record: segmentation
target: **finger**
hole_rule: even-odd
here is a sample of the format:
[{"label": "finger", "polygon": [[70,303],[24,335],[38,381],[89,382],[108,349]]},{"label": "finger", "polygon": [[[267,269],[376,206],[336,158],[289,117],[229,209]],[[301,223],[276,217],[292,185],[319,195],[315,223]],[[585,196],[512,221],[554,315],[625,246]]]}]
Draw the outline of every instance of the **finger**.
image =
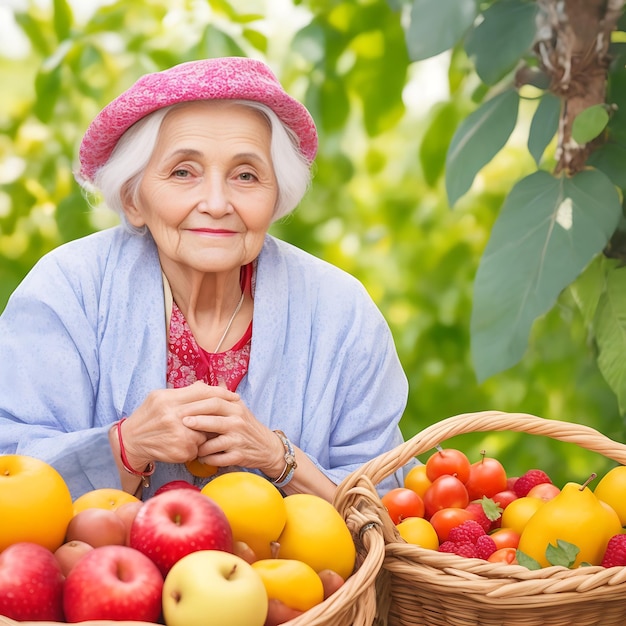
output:
[{"label": "finger", "polygon": [[270,598],[268,606],[268,612],[264,626],[278,626],[303,614],[303,611],[292,609],[279,600]]},{"label": "finger", "polygon": [[226,430],[225,419],[227,417],[231,419],[240,415],[240,409],[236,404],[221,398],[212,398],[191,403],[181,408],[184,414],[182,418],[182,423],[188,428],[199,430],[206,432],[222,432]]},{"label": "finger", "polygon": [[340,588],[346,581],[337,572],[327,569],[319,572],[319,576],[322,581],[324,592],[324,599],[326,599]]}]

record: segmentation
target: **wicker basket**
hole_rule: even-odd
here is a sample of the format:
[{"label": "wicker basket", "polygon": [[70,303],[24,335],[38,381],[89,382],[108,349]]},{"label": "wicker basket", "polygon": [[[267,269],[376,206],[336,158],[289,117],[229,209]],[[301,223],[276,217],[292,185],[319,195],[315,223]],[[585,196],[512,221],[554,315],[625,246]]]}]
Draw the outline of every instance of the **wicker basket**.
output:
[{"label": "wicker basket", "polygon": [[[377,508],[385,542],[385,558],[377,583],[379,623],[391,626],[626,626],[626,567],[603,568],[599,566],[581,567],[576,569],[554,566],[532,571],[518,565],[493,564],[488,562],[422,548],[403,542],[378,497]],[[513,431],[545,436],[573,444],[600,454],[621,464],[626,464],[626,446],[611,440],[592,428],[572,423],[539,418],[531,415],[488,411],[455,416],[432,425],[389,452],[373,459],[351,474],[340,484],[336,499],[338,509],[354,508],[364,501],[369,508],[377,500],[375,486],[418,455],[427,452],[451,437],[472,432]]]},{"label": "wicker basket", "polygon": [[[356,570],[347,580],[343,586],[323,602],[310,609],[297,618],[284,623],[285,626],[371,626],[374,622],[376,610],[376,582],[381,569],[385,553],[385,547],[377,510],[365,497],[358,506],[344,508],[344,518],[353,536],[357,550]],[[96,620],[96,621],[81,622],[82,626],[151,626],[145,622],[127,621]],[[6,617],[0,616],[0,626],[59,626],[59,622],[17,622]]]}]

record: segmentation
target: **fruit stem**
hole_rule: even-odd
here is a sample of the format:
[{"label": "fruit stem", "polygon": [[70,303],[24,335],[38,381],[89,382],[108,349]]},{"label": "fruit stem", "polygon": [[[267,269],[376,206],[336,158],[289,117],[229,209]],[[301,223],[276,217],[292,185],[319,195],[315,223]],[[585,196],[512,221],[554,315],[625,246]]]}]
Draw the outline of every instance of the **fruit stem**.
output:
[{"label": "fruit stem", "polygon": [[484,449],[480,451],[481,459],[481,463],[484,462],[486,455],[486,449],[485,451]]},{"label": "fruit stem", "polygon": [[593,481],[597,476],[597,475],[594,471],[589,477],[581,486],[579,490],[582,491],[589,485],[589,483]]},{"label": "fruit stem", "polygon": [[277,541],[272,541],[271,543],[270,541],[271,558],[275,559],[279,559],[280,543]]},{"label": "fruit stem", "polygon": [[234,564],[228,575],[226,577],[227,580],[231,580],[230,579],[235,573],[237,569],[237,564]]}]

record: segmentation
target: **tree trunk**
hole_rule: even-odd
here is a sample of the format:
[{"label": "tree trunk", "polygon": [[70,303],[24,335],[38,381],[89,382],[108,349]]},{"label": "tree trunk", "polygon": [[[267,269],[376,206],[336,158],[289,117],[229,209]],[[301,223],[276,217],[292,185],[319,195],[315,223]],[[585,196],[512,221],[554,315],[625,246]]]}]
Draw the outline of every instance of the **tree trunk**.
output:
[{"label": "tree trunk", "polygon": [[550,90],[562,100],[561,114],[559,123],[556,173],[563,172],[573,174],[583,169],[589,156],[601,139],[580,145],[572,139],[572,127],[574,120],[579,113],[591,106],[605,103],[607,78],[610,59],[608,51],[612,33],[622,12],[625,0],[538,0],[540,11],[538,28],[539,38],[535,47],[541,68],[550,78]]}]

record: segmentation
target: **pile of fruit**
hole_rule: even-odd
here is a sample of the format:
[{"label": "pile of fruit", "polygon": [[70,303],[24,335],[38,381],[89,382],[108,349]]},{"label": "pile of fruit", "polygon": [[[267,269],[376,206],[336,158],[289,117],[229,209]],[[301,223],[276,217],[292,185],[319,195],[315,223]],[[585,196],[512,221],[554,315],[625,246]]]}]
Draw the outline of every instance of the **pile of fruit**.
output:
[{"label": "pile of fruit", "polygon": [[593,489],[589,485],[597,479],[594,474],[581,484],[570,482],[559,488],[542,469],[530,469],[521,476],[509,476],[499,459],[484,456],[472,463],[460,449],[439,447],[425,462],[410,469],[405,476],[404,486],[393,489],[381,498],[402,539],[424,548],[497,563],[522,565],[532,570],[558,564],[572,569],[583,565],[626,566],[626,470],[626,466],[617,466],[607,472]]},{"label": "pile of fruit", "polygon": [[0,455],[0,615],[19,621],[81,622],[91,620],[143,621],[174,626],[275,626],[304,613],[339,589],[355,568],[356,552],[352,537],[341,515],[325,499],[305,493],[284,497],[274,485],[257,474],[237,471],[219,476],[201,489],[181,480],[169,483],[144,502],[119,489],[95,489],[73,500],[61,475],[47,463],[24,455]]}]

